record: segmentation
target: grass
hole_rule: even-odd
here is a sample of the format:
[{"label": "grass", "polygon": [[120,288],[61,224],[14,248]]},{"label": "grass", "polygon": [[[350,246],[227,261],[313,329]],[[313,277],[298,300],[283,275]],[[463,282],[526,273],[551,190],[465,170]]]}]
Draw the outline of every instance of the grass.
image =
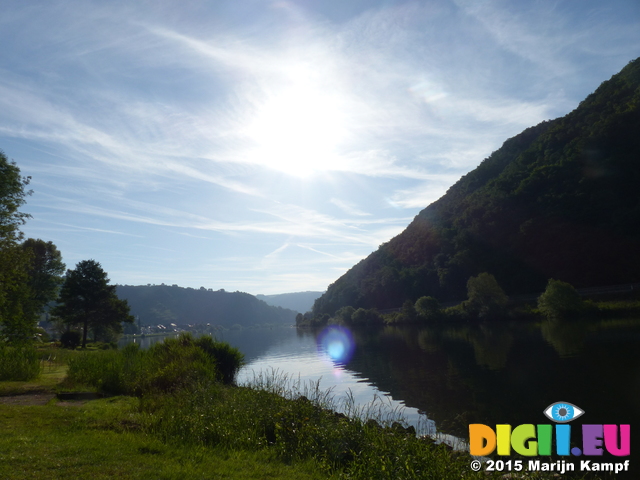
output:
[{"label": "grass", "polygon": [[114,398],[90,402],[84,407],[62,407],[54,404],[45,406],[15,407],[0,406],[0,422],[3,426],[3,434],[0,438],[0,479],[66,479],[71,478],[188,479],[316,479],[327,478],[313,471],[313,464],[286,465],[268,452],[236,452],[164,443],[152,435],[129,428],[125,421],[131,414],[134,402],[129,398]]}]

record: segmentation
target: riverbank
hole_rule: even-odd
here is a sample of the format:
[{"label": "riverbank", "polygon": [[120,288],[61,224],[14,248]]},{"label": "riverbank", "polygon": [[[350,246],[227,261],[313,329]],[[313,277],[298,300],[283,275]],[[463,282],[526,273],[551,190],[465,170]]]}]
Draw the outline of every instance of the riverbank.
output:
[{"label": "riverbank", "polygon": [[[381,429],[382,417],[378,423],[337,414],[327,407],[331,402],[330,392],[323,392],[312,386],[288,398],[286,387],[276,376],[265,376],[249,387],[237,387],[216,382],[199,382],[172,392],[154,392],[139,397],[118,396],[88,401],[62,401],[54,397],[44,405],[0,404],[0,420],[5,428],[0,444],[0,478],[109,478],[115,476],[126,478],[328,478],[396,479],[501,478],[503,474],[497,472],[491,476],[470,470],[471,457],[421,438],[396,425]],[[23,393],[25,401],[34,391],[56,393],[60,388],[81,390],[86,387],[63,379],[65,365],[58,365],[43,373],[38,380],[30,382],[1,382],[0,389],[6,397]],[[109,358],[113,353],[97,351],[87,353],[97,358]],[[529,478],[544,478],[533,473]]]}]

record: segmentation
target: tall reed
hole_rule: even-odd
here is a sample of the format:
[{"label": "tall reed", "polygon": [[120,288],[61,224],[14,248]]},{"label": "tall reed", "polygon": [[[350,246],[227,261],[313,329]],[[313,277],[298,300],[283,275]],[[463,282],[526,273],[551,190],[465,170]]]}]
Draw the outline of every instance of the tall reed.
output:
[{"label": "tall reed", "polygon": [[0,344],[0,381],[26,381],[36,379],[41,372],[40,358],[37,352],[33,346],[11,346]]}]

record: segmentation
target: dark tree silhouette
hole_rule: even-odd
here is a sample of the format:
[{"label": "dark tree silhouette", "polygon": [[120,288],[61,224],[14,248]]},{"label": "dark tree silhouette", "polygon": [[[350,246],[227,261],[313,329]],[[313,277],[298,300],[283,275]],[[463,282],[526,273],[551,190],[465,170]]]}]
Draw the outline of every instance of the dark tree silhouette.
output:
[{"label": "dark tree silhouette", "polygon": [[85,348],[88,330],[93,330],[94,335],[103,334],[107,331],[121,332],[121,322],[133,322],[134,318],[129,313],[129,306],[126,300],[121,300],[116,296],[116,285],[109,285],[109,280],[106,273],[98,262],[94,260],[87,260],[77,263],[75,270],[68,270],[60,294],[59,300],[60,304],[53,310],[53,314],[69,326],[82,326],[82,347]]}]

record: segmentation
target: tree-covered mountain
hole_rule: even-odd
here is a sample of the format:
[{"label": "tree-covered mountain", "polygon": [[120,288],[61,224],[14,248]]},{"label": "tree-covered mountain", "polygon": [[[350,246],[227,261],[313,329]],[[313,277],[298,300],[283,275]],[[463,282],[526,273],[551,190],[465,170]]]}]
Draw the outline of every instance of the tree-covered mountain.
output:
[{"label": "tree-covered mountain", "polygon": [[212,291],[204,288],[196,289],[176,286],[160,285],[137,286],[119,285],[117,289],[118,297],[128,301],[132,315],[139,316],[142,325],[175,324],[179,326],[191,324],[207,324],[229,327],[236,325],[246,326],[268,324],[290,325],[295,323],[296,312],[278,307],[271,306],[249,294],[240,292]]},{"label": "tree-covered mountain", "polygon": [[323,294],[323,292],[315,291],[306,291],[304,292],[297,292],[280,294],[266,295],[257,294],[256,297],[270,305],[291,309],[301,313],[305,313],[311,310],[315,300]]},{"label": "tree-covered mountain", "polygon": [[352,268],[329,287],[326,293],[314,303],[314,314],[332,314],[341,306],[392,308],[425,295],[433,296],[442,301],[465,299],[467,278],[482,272],[492,273],[508,294],[542,291],[549,278],[566,281],[577,287],[598,286],[640,281],[640,59],[636,59],[603,84],[568,115],[527,129],[509,140],[450,188],[444,196],[420,212],[406,229]]}]

